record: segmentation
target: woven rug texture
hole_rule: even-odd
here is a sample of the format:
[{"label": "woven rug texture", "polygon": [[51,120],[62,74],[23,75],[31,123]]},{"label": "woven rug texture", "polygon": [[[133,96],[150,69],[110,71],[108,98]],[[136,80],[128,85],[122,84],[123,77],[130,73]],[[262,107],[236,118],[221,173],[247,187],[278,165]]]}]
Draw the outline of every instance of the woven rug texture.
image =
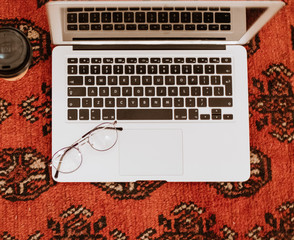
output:
[{"label": "woven rug texture", "polygon": [[53,44],[51,44],[45,4],[49,0],[0,0],[0,26],[13,26],[24,32],[31,42],[33,49],[33,63],[25,77],[19,81],[11,82],[0,79],[0,239],[12,240],[65,239],[104,239],[123,240],[130,239],[153,240],[181,239],[185,240],[202,239],[250,239],[254,240],[269,239],[294,240],[294,92],[294,1],[285,1],[286,6],[265,25],[262,29],[246,46],[248,54],[248,81],[250,122],[251,176],[248,181],[235,183],[173,183],[150,181],[131,183],[59,183],[52,181],[50,165],[51,158],[51,65]]}]

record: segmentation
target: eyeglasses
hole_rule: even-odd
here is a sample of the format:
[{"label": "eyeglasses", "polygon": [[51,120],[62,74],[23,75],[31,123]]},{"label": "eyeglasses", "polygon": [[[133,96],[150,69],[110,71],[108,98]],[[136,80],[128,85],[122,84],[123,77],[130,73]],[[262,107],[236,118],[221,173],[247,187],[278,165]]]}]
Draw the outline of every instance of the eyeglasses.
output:
[{"label": "eyeglasses", "polygon": [[98,151],[106,151],[112,148],[116,144],[118,137],[118,131],[122,131],[124,128],[116,127],[116,121],[112,123],[107,122],[100,124],[85,134],[79,139],[70,146],[61,149],[54,154],[52,158],[52,162],[51,166],[52,166],[56,169],[55,178],[58,178],[59,172],[64,173],[71,173],[75,171],[82,165],[83,159],[81,151],[78,149],[82,146],[88,142],[92,148]]}]

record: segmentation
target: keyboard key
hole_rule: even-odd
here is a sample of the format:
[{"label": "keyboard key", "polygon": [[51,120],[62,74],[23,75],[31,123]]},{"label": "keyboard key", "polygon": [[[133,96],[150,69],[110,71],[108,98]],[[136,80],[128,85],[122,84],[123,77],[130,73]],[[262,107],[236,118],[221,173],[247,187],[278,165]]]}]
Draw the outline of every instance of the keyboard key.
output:
[{"label": "keyboard key", "polygon": [[146,65],[136,65],[136,74],[146,74]]},{"label": "keyboard key", "polygon": [[232,98],[209,98],[209,107],[231,107],[233,106],[233,102]]},{"label": "keyboard key", "polygon": [[91,63],[101,63],[101,58],[91,58]]},{"label": "keyboard key", "polygon": [[160,58],[151,58],[150,61],[152,63],[160,63],[161,59],[160,61]]},{"label": "keyboard key", "polygon": [[155,12],[148,12],[147,15],[147,22],[150,23],[156,23],[157,21],[157,13]]},{"label": "keyboard key", "polygon": [[127,24],[126,27],[127,30],[136,30],[136,24]]},{"label": "keyboard key", "polygon": [[200,85],[209,85],[209,76],[200,76],[199,81]]},{"label": "keyboard key", "polygon": [[221,114],[212,114],[211,117],[212,115],[212,120],[221,120],[222,118]]},{"label": "keyboard key", "polygon": [[211,113],[214,114],[221,114],[221,109],[211,109]]},{"label": "keyboard key", "polygon": [[90,13],[90,22],[93,23],[99,23],[100,21],[100,14],[98,13]]},{"label": "keyboard key", "polygon": [[231,30],[231,26],[229,25],[221,25],[221,30],[223,30],[227,31]]},{"label": "keyboard key", "polygon": [[188,76],[188,84],[191,85],[197,85],[198,81],[197,80],[197,76]]},{"label": "keyboard key", "polygon": [[186,58],[186,63],[196,63],[196,58]]},{"label": "keyboard key", "polygon": [[145,85],[151,85],[152,83],[152,77],[150,76],[143,76],[142,79],[142,84]]},{"label": "keyboard key", "polygon": [[95,83],[95,81],[94,76],[85,76],[85,85],[94,85]]},{"label": "keyboard key", "polygon": [[184,23],[190,23],[191,21],[191,13],[189,12],[182,12],[181,15],[181,22]]},{"label": "keyboard key", "polygon": [[194,74],[202,74],[203,72],[203,65],[193,65],[193,70]]},{"label": "keyboard key", "polygon": [[172,30],[172,25],[170,24],[163,24],[162,26],[162,30]]},{"label": "keyboard key", "polygon": [[91,65],[91,74],[100,74],[100,65]]},{"label": "keyboard key", "polygon": [[73,30],[77,30],[78,29],[77,25],[68,25],[67,28],[67,30],[72,31]]},{"label": "keyboard key", "polygon": [[115,30],[125,30],[125,25],[121,24],[115,24],[114,28],[115,26]]},{"label": "keyboard key", "polygon": [[96,79],[96,84],[99,85],[106,85],[106,77],[104,76],[97,76]]},{"label": "keyboard key", "polygon": [[140,76],[131,76],[131,85],[140,85]]},{"label": "keyboard key", "polygon": [[202,90],[202,95],[205,96],[212,96],[212,87],[203,87]]},{"label": "keyboard key", "polygon": [[117,107],[126,107],[126,98],[117,98],[117,104],[116,102]]},{"label": "keyboard key", "polygon": [[113,25],[111,24],[103,24],[103,30],[110,31],[108,30],[113,30]]},{"label": "keyboard key", "polygon": [[70,13],[68,14],[67,15],[67,22],[70,23],[77,23],[77,14],[75,13]]},{"label": "keyboard key", "polygon": [[173,26],[173,30],[184,30],[184,25],[180,24],[174,24]]},{"label": "keyboard key", "polygon": [[113,69],[114,74],[123,74],[123,65],[115,65],[114,64]]},{"label": "keyboard key", "polygon": [[149,107],[149,98],[140,98],[140,107]]},{"label": "keyboard key", "polygon": [[191,96],[200,96],[201,94],[201,88],[199,87],[192,87],[191,90]]},{"label": "keyboard key", "polygon": [[172,107],[172,98],[164,98],[162,99],[163,105],[163,107]]},{"label": "keyboard key", "polygon": [[193,12],[192,15],[192,22],[195,23],[202,23],[202,13],[200,12]]},{"label": "keyboard key", "polygon": [[101,22],[106,23],[110,23],[111,21],[111,13],[109,12],[103,12],[101,15]]},{"label": "keyboard key", "polygon": [[223,87],[214,87],[214,96],[223,96],[224,95],[224,91]]},{"label": "keyboard key", "polygon": [[122,21],[122,12],[114,12],[113,15],[113,22],[116,23],[121,23]]},{"label": "keyboard key", "polygon": [[159,98],[152,98],[151,101],[151,107],[161,107],[161,99]]},{"label": "keyboard key", "polygon": [[169,74],[169,65],[160,65],[159,68],[159,74]]},{"label": "keyboard key", "polygon": [[128,107],[138,107],[138,99],[136,98],[129,98],[128,101]]},{"label": "keyboard key", "polygon": [[86,87],[68,87],[68,96],[86,96]]},{"label": "keyboard key", "polygon": [[105,101],[105,107],[114,107],[115,105],[115,98],[106,98]]},{"label": "keyboard key", "polygon": [[138,26],[138,30],[148,30],[148,25],[146,24],[139,24]]},{"label": "keyboard key", "polygon": [[180,96],[189,96],[189,87],[180,87]]},{"label": "keyboard key", "polygon": [[125,63],[125,59],[123,58],[115,58],[115,63]]},{"label": "keyboard key", "polygon": [[146,87],[145,90],[145,95],[148,96],[155,96],[155,88],[153,87]]},{"label": "keyboard key", "polygon": [[132,96],[132,88],[130,87],[123,87],[122,90],[122,95],[125,96]]},{"label": "keyboard key", "polygon": [[208,58],[198,58],[198,63],[208,63]]},{"label": "keyboard key", "polygon": [[105,120],[114,120],[115,118],[115,110],[111,109],[103,109],[102,112],[102,117],[103,115],[102,119]]},{"label": "keyboard key", "polygon": [[224,120],[233,120],[233,115],[231,114],[224,114],[223,117]]},{"label": "keyboard key", "polygon": [[91,120],[100,120],[101,118],[101,116],[100,109],[91,109]]},{"label": "keyboard key", "polygon": [[174,106],[177,107],[184,107],[184,99],[182,98],[174,98]]},{"label": "keyboard key", "polygon": [[80,98],[68,98],[68,107],[72,108],[73,107],[80,107]]},{"label": "keyboard key", "polygon": [[99,96],[109,96],[109,88],[107,87],[100,87],[99,90]]},{"label": "keyboard key", "polygon": [[94,8],[84,8],[84,11],[94,11]]},{"label": "keyboard key", "polygon": [[153,81],[154,79],[154,85],[163,85],[163,76],[154,76]]},{"label": "keyboard key", "polygon": [[198,109],[189,109],[189,119],[192,120],[198,120]]},{"label": "keyboard key", "polygon": [[231,58],[221,58],[221,62],[224,63],[231,63]]},{"label": "keyboard key", "polygon": [[206,30],[207,30],[207,25],[202,24],[198,24],[197,26],[197,30],[201,31]]},{"label": "keyboard key", "polygon": [[97,92],[97,87],[89,87],[88,90],[88,96],[97,96],[98,95]]},{"label": "keyboard key", "polygon": [[143,96],[143,87],[134,87],[134,96]]},{"label": "keyboard key", "polygon": [[77,120],[78,114],[77,109],[68,109],[68,120]]},{"label": "keyboard key", "polygon": [[82,23],[88,23],[88,19],[89,21],[88,17],[88,13],[79,13],[79,22]]},{"label": "keyboard key", "polygon": [[208,114],[200,114],[200,119],[203,120],[210,120],[210,115]]},{"label": "keyboard key", "polygon": [[172,65],[170,66],[171,74],[180,74],[180,65]]},{"label": "keyboard key", "polygon": [[177,85],[186,85],[186,76],[178,76],[176,77],[177,81]]},{"label": "keyboard key", "polygon": [[178,96],[178,88],[176,87],[168,87],[168,96]]},{"label": "keyboard key", "polygon": [[215,69],[214,71],[214,65],[205,65],[205,73],[208,74],[214,74]]},{"label": "keyboard key", "polygon": [[205,98],[197,98],[197,106],[200,107],[207,107],[207,99]]},{"label": "keyboard key", "polygon": [[117,119],[120,120],[171,120],[172,118],[172,110],[170,109],[117,109]]},{"label": "keyboard key", "polygon": [[191,30],[195,30],[195,25],[190,24],[186,24],[188,25],[185,25],[185,30],[189,30],[187,31]]},{"label": "keyboard key", "polygon": [[182,74],[191,74],[192,72],[192,65],[182,65]]},{"label": "keyboard key", "polygon": [[209,62],[212,63],[219,63],[220,61],[220,59],[218,58],[209,58]]},{"label": "keyboard key", "polygon": [[129,77],[127,76],[120,76],[119,79],[119,84],[122,85],[129,85]]},{"label": "keyboard key", "polygon": [[195,98],[186,98],[186,107],[195,107]]},{"label": "keyboard key", "polygon": [[99,108],[103,107],[103,98],[94,98],[93,103],[94,101],[94,107],[99,107]]},{"label": "keyboard key", "polygon": [[85,31],[83,30],[89,30],[89,25],[82,24],[84,25],[79,25],[79,30]]},{"label": "keyboard key", "polygon": [[132,12],[125,12],[124,15],[124,22],[130,23],[134,22],[134,13]]},{"label": "keyboard key", "polygon": [[175,77],[173,76],[166,76],[165,79],[165,85],[175,85]]},{"label": "keyboard key", "polygon": [[102,65],[102,74],[112,74],[112,66],[110,65]]},{"label": "keyboard key", "polygon": [[148,74],[157,74],[157,65],[148,65]]},{"label": "keyboard key", "polygon": [[158,24],[151,24],[150,26],[150,30],[160,30],[160,25]]},{"label": "keyboard key", "polygon": [[230,13],[215,13],[215,22],[218,23],[230,23]]},{"label": "keyboard key", "polygon": [[89,110],[87,109],[79,109],[79,120],[89,120]]},{"label": "keyboard key", "polygon": [[158,87],[156,88],[157,96],[166,96],[166,87]]},{"label": "keyboard key", "polygon": [[117,76],[108,76],[108,85],[117,85],[118,81],[117,80]]},{"label": "keyboard key", "polygon": [[147,58],[139,58],[139,63],[149,63],[149,59]]},{"label": "keyboard key", "polygon": [[216,73],[219,74],[228,74],[232,73],[231,66],[232,65],[216,65]]},{"label": "keyboard key", "polygon": [[83,8],[67,8],[67,12],[79,12],[83,11]]},{"label": "keyboard key", "polygon": [[161,23],[167,23],[168,21],[168,12],[159,12],[158,15],[158,22]]},{"label": "keyboard key", "polygon": [[211,84],[214,85],[220,85],[220,76],[211,76]]},{"label": "keyboard key", "polygon": [[75,65],[68,65],[68,72],[67,70],[68,74],[77,74],[77,66]]},{"label": "keyboard key", "polygon": [[204,22],[207,23],[212,23],[213,21],[213,13],[209,12],[205,12],[204,15]]},{"label": "keyboard key", "polygon": [[145,21],[145,12],[136,12],[136,22],[139,23],[144,23]]},{"label": "keyboard key", "polygon": [[187,118],[187,110],[185,109],[175,109],[174,112],[174,119],[177,120],[186,120]]},{"label": "keyboard key", "polygon": [[67,62],[70,63],[78,63],[78,59],[76,58],[68,58]]},{"label": "keyboard key", "polygon": [[68,76],[68,85],[83,85],[83,77],[81,76]]},{"label": "keyboard key", "polygon": [[92,99],[90,98],[83,98],[82,101],[82,107],[92,107]]},{"label": "keyboard key", "polygon": [[91,30],[101,30],[101,25],[99,24],[92,24],[91,26]]},{"label": "keyboard key", "polygon": [[170,17],[170,22],[173,23],[179,23],[179,12],[171,12],[169,13]]},{"label": "keyboard key", "polygon": [[215,31],[219,30],[219,25],[211,24],[209,26],[209,30]]},{"label": "keyboard key", "polygon": [[118,87],[111,87],[111,96],[120,96],[120,88]]}]

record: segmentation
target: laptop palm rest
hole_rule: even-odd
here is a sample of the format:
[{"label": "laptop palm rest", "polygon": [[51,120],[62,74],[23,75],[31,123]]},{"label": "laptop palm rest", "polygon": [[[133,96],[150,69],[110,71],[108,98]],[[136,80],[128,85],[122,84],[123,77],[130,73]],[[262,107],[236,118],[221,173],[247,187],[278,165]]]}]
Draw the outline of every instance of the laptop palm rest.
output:
[{"label": "laptop palm rest", "polygon": [[178,129],[157,130],[157,129],[127,129],[119,133],[119,167],[120,175],[127,176],[133,175],[138,176],[146,176],[183,175],[183,142],[182,130]]}]

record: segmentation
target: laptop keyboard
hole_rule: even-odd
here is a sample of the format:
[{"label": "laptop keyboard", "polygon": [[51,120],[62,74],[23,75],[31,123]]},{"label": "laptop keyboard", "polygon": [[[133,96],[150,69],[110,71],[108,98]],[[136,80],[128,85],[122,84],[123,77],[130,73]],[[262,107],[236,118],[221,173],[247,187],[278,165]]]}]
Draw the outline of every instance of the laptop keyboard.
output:
[{"label": "laptop keyboard", "polygon": [[174,31],[227,31],[231,30],[231,15],[229,7],[164,7],[132,7],[118,8],[114,7],[102,8],[88,7],[86,8],[79,7],[75,8],[67,8],[67,31],[137,31]]},{"label": "laptop keyboard", "polygon": [[71,121],[79,120],[83,121],[90,120],[232,120],[233,95],[232,76],[232,59],[228,57],[189,57],[185,58],[177,57],[157,57],[95,58],[81,57],[83,58],[67,58],[67,81],[68,111],[67,118]]}]

